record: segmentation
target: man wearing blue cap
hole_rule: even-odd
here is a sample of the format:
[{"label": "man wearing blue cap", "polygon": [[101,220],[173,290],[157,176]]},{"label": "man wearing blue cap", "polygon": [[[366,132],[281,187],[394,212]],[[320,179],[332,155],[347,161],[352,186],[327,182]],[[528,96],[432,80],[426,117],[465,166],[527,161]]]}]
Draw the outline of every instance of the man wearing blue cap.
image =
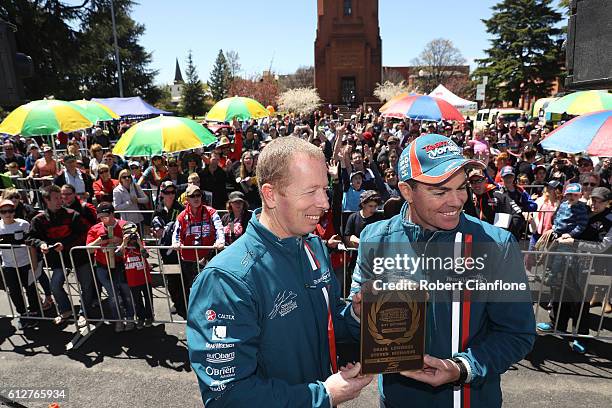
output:
[{"label": "man wearing blue cap", "polygon": [[[486,297],[468,288],[466,277],[487,283],[502,280],[528,286],[520,251],[511,233],[463,213],[462,209],[467,200],[467,167],[483,167],[480,162],[463,158],[460,149],[451,139],[434,133],[417,137],[403,152],[398,165],[401,195],[406,201],[399,215],[366,227],[361,235],[357,265],[353,277],[352,293],[357,293],[365,282],[371,280],[393,281],[407,279],[428,284],[429,298],[426,315],[424,368],[420,370],[382,375],[379,381],[382,408],[406,407],[407,400],[414,407],[501,407],[500,375],[529,352],[535,339],[535,321],[528,291],[511,295],[506,291],[487,292]],[[371,267],[382,257],[385,261],[398,256],[415,261],[412,268],[404,266],[380,270]],[[456,266],[470,258],[484,261],[477,275]],[[429,283],[462,282],[449,290],[432,289]],[[441,257],[453,261],[448,269],[434,261]]]}]

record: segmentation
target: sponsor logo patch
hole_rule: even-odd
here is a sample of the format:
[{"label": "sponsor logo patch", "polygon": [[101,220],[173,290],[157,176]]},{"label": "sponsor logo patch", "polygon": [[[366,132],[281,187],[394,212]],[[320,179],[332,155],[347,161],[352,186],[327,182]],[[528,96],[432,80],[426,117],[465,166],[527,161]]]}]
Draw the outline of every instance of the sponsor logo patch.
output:
[{"label": "sponsor logo patch", "polygon": [[298,296],[292,291],[281,291],[277,296],[274,302],[273,308],[269,314],[269,319],[272,320],[279,315],[283,317],[298,307],[297,303],[294,299]]},{"label": "sponsor logo patch", "polygon": [[433,159],[437,159],[445,156],[449,154],[453,155],[460,154],[460,149],[454,142],[450,141],[441,141],[433,144],[425,145],[423,148],[427,154],[428,158]]},{"label": "sponsor logo patch", "polygon": [[215,353],[206,355],[206,361],[210,363],[227,363],[233,361],[235,357],[235,352],[229,352],[225,353],[221,352],[217,352]]},{"label": "sponsor logo patch", "polygon": [[226,338],[227,334],[227,327],[225,326],[213,326],[212,331],[212,340],[223,340]]},{"label": "sponsor logo patch", "polygon": [[329,268],[328,270],[327,268],[320,278],[314,280],[313,284],[316,285],[317,285],[323,282],[328,283],[329,283],[330,275]]},{"label": "sponsor logo patch", "polygon": [[205,347],[206,347],[207,350],[211,350],[224,349],[233,348],[235,344],[231,343],[206,343]]},{"label": "sponsor logo patch", "polygon": [[210,376],[213,376],[221,378],[226,378],[233,377],[235,374],[235,366],[227,366],[219,368],[215,368],[210,366],[207,366],[205,370],[206,374]]},{"label": "sponsor logo patch", "polygon": [[216,313],[214,310],[210,309],[205,312],[206,320],[208,321],[212,321],[216,320]]}]

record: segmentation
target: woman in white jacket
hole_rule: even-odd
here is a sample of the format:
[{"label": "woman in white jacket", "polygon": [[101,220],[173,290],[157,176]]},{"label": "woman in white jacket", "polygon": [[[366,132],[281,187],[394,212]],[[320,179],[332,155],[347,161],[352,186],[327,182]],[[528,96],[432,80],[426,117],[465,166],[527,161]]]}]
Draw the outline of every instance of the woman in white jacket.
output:
[{"label": "woman in white jacket", "polygon": [[139,204],[146,204],[149,199],[138,184],[134,183],[130,171],[124,168],[119,174],[119,184],[113,189],[113,206],[117,212],[126,211],[136,211],[132,212],[120,213],[120,219],[140,225],[144,218],[140,211]]}]

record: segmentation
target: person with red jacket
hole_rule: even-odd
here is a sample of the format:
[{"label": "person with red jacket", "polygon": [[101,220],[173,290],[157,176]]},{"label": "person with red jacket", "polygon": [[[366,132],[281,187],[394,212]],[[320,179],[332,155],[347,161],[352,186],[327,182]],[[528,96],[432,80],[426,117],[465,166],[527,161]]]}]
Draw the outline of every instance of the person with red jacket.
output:
[{"label": "person with red jacket", "polygon": [[118,180],[111,178],[110,167],[103,163],[98,166],[98,170],[99,178],[93,182],[93,188],[94,194],[97,204],[104,202],[113,202],[113,192],[114,188],[119,184]]},{"label": "person with red jacket", "polygon": [[186,190],[187,201],[185,209],[177,217],[172,239],[172,246],[177,249],[183,246],[200,246],[209,247],[208,249],[180,249],[181,271],[184,286],[183,290],[172,285],[169,289],[178,314],[186,318],[186,300],[189,296],[192,283],[210,253],[210,247],[220,251],[225,245],[225,236],[221,219],[215,209],[202,204],[202,192],[199,186],[192,184]]},{"label": "person with red jacket", "polygon": [[[230,149],[232,144],[227,136],[226,128],[222,130],[222,135],[219,140],[215,149],[220,155],[218,165],[223,169],[229,168],[234,163],[240,161],[243,149],[243,142],[242,129],[237,119],[234,117],[232,124],[234,131],[234,150]],[[208,163],[205,159],[205,164],[208,165]]]},{"label": "person with red jacket", "polygon": [[[89,229],[86,240],[87,246],[97,247],[94,253],[96,265],[95,272],[100,282],[107,292],[111,315],[105,317],[115,321],[115,332],[128,331],[134,329],[134,323],[129,321],[124,323],[121,319],[132,319],[134,315],[134,310],[131,298],[131,293],[125,277],[123,258],[120,254],[116,252],[116,248],[123,243],[123,233],[122,228],[125,224],[125,220],[119,220],[114,217],[114,207],[109,202],[103,202],[97,206],[97,215],[100,221]],[[119,298],[123,304],[123,309],[118,305]]]}]

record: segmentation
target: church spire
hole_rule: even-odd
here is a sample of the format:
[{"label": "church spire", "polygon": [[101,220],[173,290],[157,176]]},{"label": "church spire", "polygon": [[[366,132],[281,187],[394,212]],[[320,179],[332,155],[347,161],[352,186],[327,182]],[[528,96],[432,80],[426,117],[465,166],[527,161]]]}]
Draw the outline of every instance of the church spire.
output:
[{"label": "church spire", "polygon": [[174,82],[175,84],[184,82],[181,72],[178,60],[178,57],[176,60],[175,75]]}]

